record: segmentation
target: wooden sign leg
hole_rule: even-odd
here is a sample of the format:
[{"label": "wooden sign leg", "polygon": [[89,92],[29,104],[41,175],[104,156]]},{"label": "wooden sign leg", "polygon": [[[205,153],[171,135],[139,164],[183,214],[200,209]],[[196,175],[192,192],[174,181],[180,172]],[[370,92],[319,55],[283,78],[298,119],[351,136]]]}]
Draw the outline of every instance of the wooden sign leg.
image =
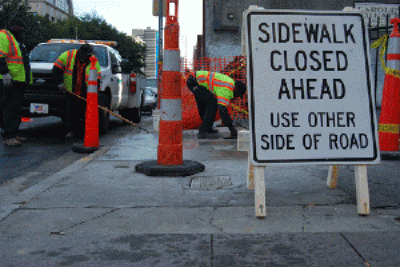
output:
[{"label": "wooden sign leg", "polygon": [[266,211],[265,190],[265,167],[254,166],[254,171],[255,191],[255,209],[256,217],[257,217],[261,218],[266,217]]},{"label": "wooden sign leg", "polygon": [[367,171],[367,166],[365,165],[356,165],[355,168],[355,183],[356,187],[357,207],[357,213],[360,215],[368,215],[370,211],[369,190],[368,186]]},{"label": "wooden sign leg", "polygon": [[250,148],[249,141],[250,135],[248,130],[241,130],[238,132],[237,145],[237,150],[240,151],[247,151],[248,155],[247,179],[247,189],[250,190],[254,190],[254,168],[251,162],[250,153]]},{"label": "wooden sign leg", "polygon": [[254,167],[251,162],[250,155],[248,157],[248,161],[247,178],[247,189],[250,190],[254,190],[255,187],[254,182]]},{"label": "wooden sign leg", "polygon": [[337,180],[338,176],[339,166],[337,165],[330,165],[329,168],[327,180],[327,184],[330,189],[335,189],[337,185]]}]

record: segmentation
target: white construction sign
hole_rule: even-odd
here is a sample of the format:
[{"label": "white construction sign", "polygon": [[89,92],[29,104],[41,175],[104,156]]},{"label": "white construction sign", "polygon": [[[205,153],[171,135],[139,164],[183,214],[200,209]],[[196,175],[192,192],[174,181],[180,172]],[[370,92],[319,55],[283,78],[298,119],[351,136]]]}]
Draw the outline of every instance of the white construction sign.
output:
[{"label": "white construction sign", "polygon": [[245,20],[247,47],[247,81],[249,92],[251,149],[252,163],[257,166],[273,164],[369,164],[378,163],[380,159],[377,138],[377,125],[375,116],[375,104],[371,84],[369,44],[362,14],[354,12],[325,12],[282,10],[250,10],[245,15]]}]

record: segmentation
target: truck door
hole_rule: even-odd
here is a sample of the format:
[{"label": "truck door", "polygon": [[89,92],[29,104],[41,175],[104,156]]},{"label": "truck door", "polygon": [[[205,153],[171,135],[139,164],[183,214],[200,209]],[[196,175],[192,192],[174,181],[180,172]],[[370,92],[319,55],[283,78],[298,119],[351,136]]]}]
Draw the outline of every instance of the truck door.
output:
[{"label": "truck door", "polygon": [[120,64],[120,60],[116,54],[113,49],[110,50],[112,73],[112,79],[111,79],[113,86],[113,97],[115,97],[118,99],[115,99],[118,107],[125,107],[127,103],[128,99],[128,96],[125,87],[123,79],[123,77]]}]

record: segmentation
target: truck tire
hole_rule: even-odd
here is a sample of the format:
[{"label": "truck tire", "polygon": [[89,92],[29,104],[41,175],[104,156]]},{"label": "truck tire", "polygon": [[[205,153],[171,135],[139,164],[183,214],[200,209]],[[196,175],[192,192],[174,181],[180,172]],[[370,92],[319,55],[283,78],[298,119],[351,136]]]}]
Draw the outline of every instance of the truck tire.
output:
[{"label": "truck tire", "polygon": [[141,120],[141,107],[137,107],[139,108],[128,108],[120,110],[119,112],[121,116],[133,122],[134,123],[139,123]]},{"label": "truck tire", "polygon": [[[99,108],[99,134],[102,135],[107,133],[108,132],[110,119],[109,113],[104,110]],[[98,94],[98,103],[99,105],[108,109],[110,108],[110,100],[106,93],[100,92]]]},{"label": "truck tire", "polygon": [[141,120],[141,107],[137,108],[132,108],[131,111],[131,121],[135,123],[139,123]]}]

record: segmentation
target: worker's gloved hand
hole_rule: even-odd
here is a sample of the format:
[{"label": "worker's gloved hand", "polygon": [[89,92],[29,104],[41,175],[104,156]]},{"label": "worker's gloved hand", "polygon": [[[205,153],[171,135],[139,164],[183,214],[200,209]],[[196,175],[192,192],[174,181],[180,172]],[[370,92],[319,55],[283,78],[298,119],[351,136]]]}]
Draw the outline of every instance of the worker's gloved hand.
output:
[{"label": "worker's gloved hand", "polygon": [[12,79],[10,74],[8,72],[7,74],[3,74],[2,76],[3,78],[3,82],[5,87],[12,87]]},{"label": "worker's gloved hand", "polygon": [[195,77],[193,76],[189,76],[188,80],[187,81],[187,86],[190,91],[194,91],[193,90],[197,85],[198,87],[198,83]]},{"label": "worker's gloved hand", "polygon": [[60,91],[64,92],[65,90],[64,84],[62,83],[60,84],[57,85],[57,86]]}]

